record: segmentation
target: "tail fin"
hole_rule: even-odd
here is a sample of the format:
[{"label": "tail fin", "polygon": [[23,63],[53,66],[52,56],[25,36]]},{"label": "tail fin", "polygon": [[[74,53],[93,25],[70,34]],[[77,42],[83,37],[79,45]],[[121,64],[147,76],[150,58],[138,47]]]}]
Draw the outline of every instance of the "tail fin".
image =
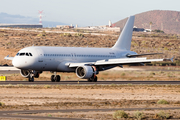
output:
[{"label": "tail fin", "polygon": [[123,30],[120,35],[114,46],[113,45],[112,49],[119,49],[130,50],[131,46],[132,35],[134,22],[135,16],[130,16],[126,23],[125,28],[124,26]]}]

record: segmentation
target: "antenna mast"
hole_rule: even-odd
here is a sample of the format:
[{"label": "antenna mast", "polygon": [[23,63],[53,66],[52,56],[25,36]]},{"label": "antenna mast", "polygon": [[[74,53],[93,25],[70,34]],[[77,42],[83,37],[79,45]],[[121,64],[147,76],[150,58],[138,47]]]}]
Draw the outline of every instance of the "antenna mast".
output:
[{"label": "antenna mast", "polygon": [[42,25],[42,20],[43,14],[42,16],[43,11],[44,10],[40,11],[39,12],[39,24]]}]

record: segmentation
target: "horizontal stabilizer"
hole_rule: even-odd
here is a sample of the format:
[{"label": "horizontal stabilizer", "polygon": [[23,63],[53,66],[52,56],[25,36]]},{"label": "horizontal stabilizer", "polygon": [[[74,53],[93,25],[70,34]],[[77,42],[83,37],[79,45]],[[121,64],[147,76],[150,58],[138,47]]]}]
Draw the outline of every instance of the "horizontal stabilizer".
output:
[{"label": "horizontal stabilizer", "polygon": [[13,60],[14,57],[9,57],[9,55],[4,58],[4,59],[9,60]]},{"label": "horizontal stabilizer", "polygon": [[131,55],[129,54],[125,56],[129,57],[136,57],[149,55],[153,55],[164,54],[162,53],[148,53],[146,54],[132,54]]},{"label": "horizontal stabilizer", "polygon": [[167,59],[163,59],[163,61],[169,61],[173,62],[174,56],[171,58]]}]

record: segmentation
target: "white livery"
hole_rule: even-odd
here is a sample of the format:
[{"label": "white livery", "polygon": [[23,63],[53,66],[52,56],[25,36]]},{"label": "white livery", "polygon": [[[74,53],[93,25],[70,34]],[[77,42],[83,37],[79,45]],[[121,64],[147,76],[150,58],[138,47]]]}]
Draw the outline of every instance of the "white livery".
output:
[{"label": "white livery", "polygon": [[96,75],[100,72],[98,71],[103,71],[109,69],[119,66],[121,67],[126,64],[134,64],[141,63],[139,64],[147,63],[155,61],[163,61],[166,59],[154,59],[138,58],[135,57],[139,56],[157,54],[159,53],[145,54],[138,54],[132,51],[130,51],[132,35],[134,22],[134,16],[130,16],[122,32],[114,46],[111,48],[88,48],[74,47],[54,47],[38,46],[34,46],[21,49],[16,55],[15,57],[8,57],[10,56],[5,57],[5,59],[12,60],[12,63],[14,67],[21,69],[20,73],[24,77],[28,77],[30,82],[34,81],[34,77],[38,78],[40,73],[44,71],[50,71],[55,73],[51,77],[51,81],[54,82],[59,82],[60,80],[60,76],[55,74],[57,73],[55,72],[75,72],[78,77],[84,79],[89,79],[87,80],[91,82],[91,81],[95,82],[97,81],[97,77]]}]

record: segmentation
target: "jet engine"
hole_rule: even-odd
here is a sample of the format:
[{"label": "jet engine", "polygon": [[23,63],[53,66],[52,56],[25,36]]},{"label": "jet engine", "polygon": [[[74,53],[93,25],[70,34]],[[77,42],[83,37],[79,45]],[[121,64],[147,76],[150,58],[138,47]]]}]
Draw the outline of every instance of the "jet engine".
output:
[{"label": "jet engine", "polygon": [[[28,78],[30,75],[31,74],[30,70],[25,70],[21,69],[20,72],[20,73],[23,77]],[[39,78],[39,74],[43,73],[41,72],[43,71],[35,71],[31,73],[34,74],[35,79],[36,78]]]},{"label": "jet engine", "polygon": [[30,71],[29,70],[25,70],[21,69],[20,72],[20,73],[23,77],[28,78],[30,75]]},{"label": "jet engine", "polygon": [[90,66],[80,66],[76,68],[76,74],[79,78],[83,79],[87,79],[92,77],[95,72],[93,71],[95,71],[94,67]]}]

